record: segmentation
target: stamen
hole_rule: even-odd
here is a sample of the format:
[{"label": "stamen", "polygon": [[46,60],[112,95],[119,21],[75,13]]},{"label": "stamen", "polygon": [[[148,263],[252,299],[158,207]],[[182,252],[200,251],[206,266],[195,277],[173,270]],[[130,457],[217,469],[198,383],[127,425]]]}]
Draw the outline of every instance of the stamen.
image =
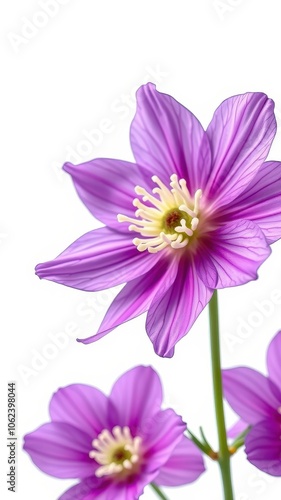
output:
[{"label": "stamen", "polygon": [[148,193],[145,189],[140,187],[141,186],[136,186],[135,189],[136,194],[143,195],[143,201],[149,201],[161,210],[162,206],[162,205],[161,201],[157,200],[155,197]]},{"label": "stamen", "polygon": [[178,208],[182,211],[186,213],[191,217],[194,218],[196,216],[195,212],[190,209],[185,205],[182,205]]},{"label": "stamen", "polygon": [[[140,252],[147,250],[151,253],[156,253],[168,247],[175,249],[181,249],[192,243],[191,239],[195,237],[194,235],[199,225],[200,206],[200,202],[202,195],[202,190],[198,189],[192,198],[186,184],[186,179],[179,179],[177,175],[173,174],[170,178],[170,189],[164,184],[158,176],[154,175],[151,180],[158,186],[152,189],[152,194],[140,186],[135,186],[135,192],[142,197],[142,201],[138,198],[133,199],[133,204],[136,208],[135,214],[135,218],[120,214],[116,217],[119,222],[129,222],[128,230],[141,234],[139,238],[134,238],[132,242]],[[144,203],[148,201],[153,206],[148,206]]]},{"label": "stamen", "polygon": [[199,209],[199,203],[202,196],[202,190],[200,189],[195,192],[194,201],[194,211],[196,215],[198,215]]},{"label": "stamen", "polygon": [[187,228],[185,219],[181,219],[180,224],[182,225],[180,226],[175,227],[175,230],[180,233],[184,233],[188,236],[192,236],[194,231],[188,228]]},{"label": "stamen", "polygon": [[142,452],[141,448],[142,444],[142,438],[138,436],[133,438],[131,434],[130,428],[126,426],[122,428],[119,426],[115,426],[111,432],[106,429],[101,432],[96,440],[95,438],[92,444],[95,449],[89,452],[89,457],[94,459],[100,465],[95,472],[95,476],[99,477],[111,475],[119,475],[123,478],[133,473],[136,473],[140,465],[142,458]]},{"label": "stamen", "polygon": [[192,219],[191,224],[192,231],[195,231],[197,228],[199,223],[199,219],[196,217]]}]

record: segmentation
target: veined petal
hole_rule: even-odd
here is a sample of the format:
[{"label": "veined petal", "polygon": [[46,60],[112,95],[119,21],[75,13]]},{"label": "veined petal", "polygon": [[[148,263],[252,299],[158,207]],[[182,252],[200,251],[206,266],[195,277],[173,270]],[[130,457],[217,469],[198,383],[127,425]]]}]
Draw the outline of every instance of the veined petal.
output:
[{"label": "veined petal", "polygon": [[85,339],[79,339],[80,342],[87,344],[98,340],[110,332],[119,325],[147,311],[157,291],[161,289],[164,284],[172,284],[176,277],[178,265],[176,255],[174,259],[169,259],[163,258],[146,274],[127,283],[111,304],[98,330],[97,334]]},{"label": "veined petal", "polygon": [[213,291],[207,288],[198,276],[195,268],[193,262],[187,263],[181,261],[179,266],[177,275],[172,285],[167,284],[157,293],[149,309],[146,324],[146,328],[155,350],[158,355],[171,357],[173,354],[175,345],[180,339],[186,335],[199,315],[211,298]]},{"label": "veined petal", "polygon": [[95,388],[84,384],[73,384],[59,389],[52,397],[49,408],[50,414],[52,421],[65,422],[83,430],[94,439],[103,429],[108,427],[108,398],[102,392]]},{"label": "veined petal", "polygon": [[248,460],[255,466],[264,472],[273,476],[281,476],[281,462],[280,458],[281,454],[281,421],[277,421],[272,419],[268,419],[256,424],[250,431],[245,440],[245,450]]},{"label": "veined petal", "polygon": [[67,423],[56,422],[52,422],[43,425],[33,432],[25,436],[24,448],[31,458],[37,467],[47,474],[60,478],[82,478],[94,473],[97,464],[88,456],[91,449],[92,437],[83,431]]},{"label": "veined petal", "polygon": [[139,252],[132,242],[131,235],[124,235],[106,227],[88,232],[71,245],[61,254],[56,259],[36,266],[36,272],[39,277],[79,289],[90,291],[96,291],[108,288],[131,280],[147,272],[150,268],[154,266],[162,255],[156,254],[152,255],[147,252]]},{"label": "veined petal", "polygon": [[[119,231],[127,233],[128,230],[125,224],[120,224],[117,220],[117,214],[120,213],[134,218],[136,208],[131,204],[136,195],[134,190],[135,186],[139,184],[144,172],[140,173],[139,167],[135,164],[119,160],[102,158],[83,163],[79,165],[73,165],[70,163],[66,163],[63,168],[71,175],[78,194],[83,202],[94,216],[105,224]],[[147,180],[151,181],[149,175]]]},{"label": "veined petal", "polygon": [[142,494],[145,485],[150,482],[148,478],[146,483],[146,478],[136,477],[133,482],[128,483],[126,482],[116,482],[108,480],[101,480],[101,478],[89,477],[71,488],[62,495],[58,500],[133,500],[137,498]]},{"label": "veined petal", "polygon": [[137,93],[137,111],[131,126],[131,144],[136,161],[138,165],[147,167],[152,175],[158,175],[165,184],[169,185],[171,175],[175,174],[186,180],[188,188],[192,193],[199,189],[204,189],[210,173],[211,163],[211,154],[208,138],[200,123],[194,115],[170,96],[157,91],[154,84],[149,83],[140,88]]},{"label": "veined petal", "polygon": [[241,215],[245,219],[252,220],[261,228],[269,244],[273,243],[281,237],[281,162],[268,161],[263,164],[245,191],[228,206],[225,207],[224,212],[230,219],[241,219]]},{"label": "veined petal", "polygon": [[207,131],[211,145],[213,160],[213,168],[206,191],[211,198],[215,196],[215,206],[220,207],[229,204],[245,190],[261,166],[267,156],[276,131],[276,122],[273,111],[275,103],[263,93],[247,93],[226,99],[217,109]]},{"label": "veined petal", "polygon": [[176,446],[167,462],[161,467],[160,472],[153,482],[161,486],[178,486],[193,482],[205,471],[205,468],[202,454],[192,441],[186,437],[184,435],[180,441]]},{"label": "veined petal", "polygon": [[[267,365],[269,377],[271,381],[276,384],[277,388],[281,391],[281,330],[275,336],[269,345],[267,353]],[[281,400],[280,405],[281,407]]]},{"label": "veined petal", "polygon": [[124,373],[116,382],[113,387],[109,398],[117,412],[116,421],[112,423],[121,427],[128,426],[134,433],[138,427],[142,426],[144,422],[153,418],[155,414],[159,412],[163,398],[161,381],[157,373],[149,366],[138,366]]},{"label": "veined petal", "polygon": [[270,254],[271,250],[261,229],[253,222],[245,220],[239,220],[227,223],[213,232],[206,242],[202,242],[200,252],[197,257],[196,264],[196,269],[199,276],[206,286],[214,289],[235,286],[257,279],[257,270]]},{"label": "veined petal", "polygon": [[132,481],[128,482],[123,481],[119,482],[111,481],[110,479],[104,478],[88,477],[65,492],[58,500],[134,500],[140,497],[143,492],[144,487],[152,481],[155,476],[155,472],[151,474],[143,474],[135,476]]},{"label": "veined petal", "polygon": [[267,417],[273,418],[278,414],[277,410],[280,404],[272,389],[270,381],[262,374],[252,369],[245,367],[222,370],[224,396],[234,411],[249,425],[253,425]]},{"label": "veined petal", "polygon": [[69,489],[60,496],[58,500],[92,500],[97,499],[101,500],[102,497],[98,496],[104,494],[105,494],[107,489],[106,487],[108,483],[103,484],[103,482],[99,477],[98,479],[95,475],[91,475]]},{"label": "veined petal", "polygon": [[181,441],[186,425],[178,415],[172,409],[167,409],[159,412],[145,422],[141,430],[142,432],[143,442],[149,458],[146,468],[147,472],[157,471],[165,465],[169,459],[176,447]]}]

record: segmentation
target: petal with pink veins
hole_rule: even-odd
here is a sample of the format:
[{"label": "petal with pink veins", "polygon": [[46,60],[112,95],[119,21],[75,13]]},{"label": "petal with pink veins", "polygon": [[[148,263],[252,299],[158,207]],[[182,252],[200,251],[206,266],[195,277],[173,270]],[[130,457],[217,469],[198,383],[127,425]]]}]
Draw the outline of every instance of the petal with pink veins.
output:
[{"label": "petal with pink veins", "polygon": [[264,94],[256,92],[239,95],[228,98],[218,107],[207,130],[212,150],[213,165],[206,192],[209,198],[214,200],[215,207],[221,207],[227,205],[237,198],[248,186],[262,165],[268,154],[276,131],[276,122],[274,114],[274,102]]},{"label": "petal with pink veins", "polygon": [[202,454],[192,441],[186,437],[184,435],[181,440],[176,446],[167,462],[161,467],[160,472],[154,481],[157,484],[163,486],[178,486],[193,482],[205,471],[205,468]]},{"label": "petal with pink veins", "polygon": [[131,144],[137,164],[149,170],[151,176],[156,175],[168,186],[171,174],[177,174],[179,178],[184,178],[191,193],[194,194],[197,189],[204,189],[211,170],[211,152],[208,138],[200,123],[192,113],[170,96],[156,90],[155,85],[149,83],[140,88],[137,93],[137,110],[131,126]]},{"label": "petal with pink veins", "polygon": [[158,254],[151,254],[147,252],[139,252],[136,247],[132,244],[132,239],[130,234],[126,236],[106,227],[88,232],[72,244],[61,254],[55,260],[36,265],[36,272],[39,277],[54,281],[71,287],[89,291],[96,291],[108,288],[131,280],[145,273],[155,265],[161,256]]},{"label": "petal with pink veins", "polygon": [[196,268],[198,275],[208,288],[222,288],[240,285],[256,279],[258,269],[271,253],[271,250],[260,227],[251,221],[243,220],[228,222],[212,233],[204,243],[203,241],[196,259]]}]

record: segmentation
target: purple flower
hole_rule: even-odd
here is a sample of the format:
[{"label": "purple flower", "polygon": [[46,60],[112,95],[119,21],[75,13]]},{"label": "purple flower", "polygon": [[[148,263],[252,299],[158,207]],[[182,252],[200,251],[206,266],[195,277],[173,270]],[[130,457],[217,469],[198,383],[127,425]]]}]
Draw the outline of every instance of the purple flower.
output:
[{"label": "purple flower", "polygon": [[249,93],[229,98],[220,105],[206,131],[194,115],[170,96],[157,92],[153,84],[146,84],[137,91],[137,111],[131,126],[131,144],[136,164],[114,159],[98,159],[75,166],[67,162],[63,167],[72,177],[78,194],[91,213],[107,226],[87,233],[76,241],[54,260],[38,265],[36,271],[39,276],[69,286],[89,291],[96,291],[128,282],[111,305],[96,335],[82,341],[87,344],[99,339],[121,324],[147,311],[146,329],[157,353],[162,356],[173,356],[175,344],[186,334],[210,299],[214,289],[240,285],[256,278],[258,268],[270,254],[269,245],[281,237],[281,162],[265,161],[277,128],[271,100],[263,93]]},{"label": "purple flower", "polygon": [[223,374],[224,394],[228,402],[233,409],[247,425],[253,426],[247,435],[245,441],[245,450],[249,461],[261,470],[274,476],[281,476],[281,330],[270,343],[267,353],[267,359],[268,375],[267,377],[252,369],[245,367],[223,370]]},{"label": "purple flower", "polygon": [[183,433],[186,427],[181,418],[171,409],[161,410],[162,394],[161,382],[156,372],[150,367],[139,366],[132,369],[119,378],[113,387],[109,398],[94,387],[80,384],[74,384],[58,390],[51,399],[50,406],[51,422],[43,425],[33,432],[25,436],[24,448],[30,455],[34,463],[45,473],[60,478],[79,478],[80,482],[63,494],[59,500],[90,500],[94,499],[119,500],[129,500],[139,498],[145,486],[151,482],[158,485],[171,486],[182,485],[196,480],[205,469],[200,451]]}]

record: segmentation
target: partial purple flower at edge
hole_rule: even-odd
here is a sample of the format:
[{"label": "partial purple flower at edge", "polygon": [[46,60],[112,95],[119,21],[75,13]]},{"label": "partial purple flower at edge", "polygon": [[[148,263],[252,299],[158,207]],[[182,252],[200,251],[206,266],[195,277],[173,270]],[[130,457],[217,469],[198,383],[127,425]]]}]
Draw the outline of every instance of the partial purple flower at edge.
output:
[{"label": "partial purple flower at edge", "polygon": [[145,486],[151,482],[164,486],[179,486],[195,481],[205,470],[201,453],[191,440],[183,435],[186,427],[181,418],[171,409],[161,410],[162,396],[161,382],[156,372],[150,367],[138,366],[127,372],[116,381],[108,398],[96,388],[81,384],[74,384],[58,390],[51,399],[50,406],[51,422],[43,425],[33,432],[25,436],[24,448],[29,454],[36,466],[49,475],[61,478],[77,478],[81,481],[64,493],[59,500],[90,500],[94,499],[119,500],[134,500],[139,498]]},{"label": "partial purple flower at edge", "polygon": [[98,340],[119,325],[147,311],[146,329],[157,354],[169,357],[173,355],[175,345],[189,330],[210,299],[215,289],[240,285],[257,278],[257,269],[271,253],[269,245],[281,237],[281,162],[265,161],[276,131],[273,101],[262,93],[248,93],[231,97],[220,104],[206,132],[194,115],[170,96],[157,91],[153,84],[146,84],[137,91],[137,110],[131,126],[131,144],[136,164],[114,159],[97,159],[75,166],[67,162],[63,167],[72,177],[78,194],[85,205],[106,227],[91,231],[77,240],[54,260],[38,265],[35,270],[40,277],[82,290],[97,291],[123,283],[127,283],[111,304],[96,335],[81,341],[87,343]]},{"label": "partial purple flower at edge", "polygon": [[252,427],[245,440],[245,451],[250,462],[262,471],[274,476],[281,476],[281,330],[273,339],[268,347],[267,358],[268,375],[267,377],[252,369],[244,367],[223,370],[223,379],[224,395],[229,404],[247,425],[251,425]]}]

